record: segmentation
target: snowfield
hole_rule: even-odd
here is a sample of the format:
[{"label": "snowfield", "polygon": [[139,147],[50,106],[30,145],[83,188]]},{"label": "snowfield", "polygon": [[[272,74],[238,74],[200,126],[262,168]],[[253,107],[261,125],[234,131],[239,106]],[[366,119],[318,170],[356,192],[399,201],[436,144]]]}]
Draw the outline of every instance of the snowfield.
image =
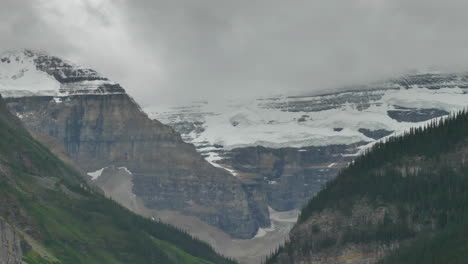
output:
[{"label": "snowfield", "polygon": [[[99,95],[119,93],[125,93],[119,90],[110,93],[108,89],[103,89],[103,87],[116,85],[118,84],[108,80],[92,70],[84,68],[71,62],[61,60],[55,57],[51,57],[44,53],[25,50],[7,52],[0,54],[0,92],[3,97],[54,96],[57,103],[62,101],[56,98],[72,95],[79,95],[94,94]],[[45,66],[51,69],[56,69],[59,77],[64,78],[77,77],[76,74],[83,79],[71,82],[61,82],[52,75],[40,69],[41,64],[40,59],[53,60],[58,65],[50,66]],[[90,76],[90,80],[85,79]]]},{"label": "snowfield", "polygon": [[385,131],[387,136],[401,133],[412,127],[425,124],[427,120],[415,122],[402,121],[390,116],[390,112],[394,111],[405,114],[407,112],[434,109],[444,114],[464,109],[468,104],[468,91],[457,86],[436,89],[414,86],[407,88],[396,86],[386,89],[339,93],[326,95],[289,97],[285,96],[278,96],[266,98],[256,98],[249,100],[238,100],[210,102],[200,102],[185,106],[151,106],[144,109],[151,117],[176,128],[187,142],[195,144],[200,152],[205,154],[205,158],[213,164],[222,159],[219,155],[220,150],[227,151],[237,148],[255,146],[261,146],[272,148],[322,146],[363,142],[371,144],[377,140],[362,131]]}]

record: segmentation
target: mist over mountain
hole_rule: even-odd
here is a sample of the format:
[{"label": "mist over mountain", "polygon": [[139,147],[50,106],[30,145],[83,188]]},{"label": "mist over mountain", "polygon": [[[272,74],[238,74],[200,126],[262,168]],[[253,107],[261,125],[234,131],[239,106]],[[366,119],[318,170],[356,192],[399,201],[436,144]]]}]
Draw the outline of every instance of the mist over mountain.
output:
[{"label": "mist over mountain", "polygon": [[126,88],[144,106],[169,102],[186,103],[197,100],[212,100],[236,97],[272,95],[282,93],[287,95],[307,93],[395,77],[413,70],[426,70],[434,68],[446,72],[462,72],[468,69],[465,45],[467,38],[465,32],[467,4],[463,1],[451,0],[442,2],[433,0],[394,1],[382,0],[356,0],[346,1],[332,0],[296,1],[292,2],[259,0],[254,3],[206,0],[196,3],[187,0],[157,1],[74,0],[66,3],[62,1],[3,0],[0,13],[1,51],[20,47],[43,50],[99,71]]},{"label": "mist over mountain", "polygon": [[453,0],[348,0],[277,1],[181,0],[1,0],[0,11],[0,264],[119,263],[236,263],[244,264],[365,263],[464,263],[466,256],[466,141],[466,108],[468,104],[468,37],[466,33],[468,2]]},{"label": "mist over mountain", "polygon": [[468,75],[434,72],[405,75],[397,78],[340,89],[332,93],[321,92],[315,95],[264,97],[241,100],[198,102],[186,106],[170,108],[160,105],[142,108],[127,94],[123,87],[94,70],[43,52],[20,50],[0,55],[0,90],[10,111],[16,115],[35,138],[47,146],[63,160],[85,173],[90,184],[97,186],[108,196],[134,212],[146,217],[172,224],[211,244],[218,252],[246,263],[257,263],[286,240],[300,210],[322,187],[363,153],[379,141],[427,124],[452,112],[463,109],[467,103]]}]

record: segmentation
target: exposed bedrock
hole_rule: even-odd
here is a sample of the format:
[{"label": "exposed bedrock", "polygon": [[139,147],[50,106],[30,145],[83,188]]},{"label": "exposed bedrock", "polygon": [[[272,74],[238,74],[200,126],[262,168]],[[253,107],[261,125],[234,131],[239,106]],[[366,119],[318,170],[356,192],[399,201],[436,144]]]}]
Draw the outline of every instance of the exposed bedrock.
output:
[{"label": "exposed bedrock", "polygon": [[225,171],[214,167],[204,160],[191,144],[184,143],[179,134],[169,127],[149,118],[127,94],[110,94],[108,95],[85,95],[64,97],[59,103],[52,97],[43,96],[37,97],[7,98],[8,107],[19,117],[33,134],[53,137],[62,143],[68,155],[85,172],[92,172],[108,166],[125,167],[133,174],[133,192],[140,197],[148,208],[177,210],[189,215],[194,215],[238,238],[248,238],[255,235],[259,226],[269,225],[268,212],[257,208],[267,208],[261,199],[257,199],[255,192],[248,192],[240,181]]},{"label": "exposed bedrock", "polygon": [[1,217],[0,220],[0,264],[21,264],[23,254],[21,246],[21,239],[19,233],[11,226],[4,221]]},{"label": "exposed bedrock", "polygon": [[264,193],[269,205],[274,209],[278,211],[285,211],[300,208],[314,195],[318,192],[323,184],[335,176],[339,170],[345,166],[352,160],[352,156],[348,156],[345,154],[351,154],[356,152],[356,148],[362,143],[347,145],[332,145],[320,147],[290,148],[283,148],[277,149],[261,147],[250,147],[234,149],[226,153],[226,159],[222,162],[231,167],[238,173],[244,184],[250,184],[250,189],[255,190],[256,193]]}]

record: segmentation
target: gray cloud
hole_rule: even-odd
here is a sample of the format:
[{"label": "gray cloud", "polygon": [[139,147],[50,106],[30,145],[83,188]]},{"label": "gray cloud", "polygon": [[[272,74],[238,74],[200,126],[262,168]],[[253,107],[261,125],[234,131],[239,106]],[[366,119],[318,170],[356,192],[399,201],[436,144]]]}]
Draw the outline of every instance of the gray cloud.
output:
[{"label": "gray cloud", "polygon": [[[468,24],[468,2],[452,0],[443,1],[425,0],[299,0],[292,1],[268,0],[170,0],[71,0],[72,9],[59,4],[59,0],[41,1],[3,0],[1,4],[0,34],[8,37],[7,46],[37,46],[76,60],[83,64],[91,66],[125,85],[126,89],[144,104],[256,94],[311,92],[338,86],[359,83],[404,73],[409,70],[435,67],[444,70],[456,71],[468,69],[468,36],[465,32]],[[4,7],[19,11],[6,13]]]},{"label": "gray cloud", "polygon": [[3,50],[9,50],[22,48],[46,49],[51,48],[54,50],[64,50],[67,46],[66,50],[70,50],[74,47],[64,39],[57,38],[58,34],[53,30],[50,29],[41,19],[41,15],[38,11],[38,2],[31,0],[2,0],[0,4],[0,48]]}]

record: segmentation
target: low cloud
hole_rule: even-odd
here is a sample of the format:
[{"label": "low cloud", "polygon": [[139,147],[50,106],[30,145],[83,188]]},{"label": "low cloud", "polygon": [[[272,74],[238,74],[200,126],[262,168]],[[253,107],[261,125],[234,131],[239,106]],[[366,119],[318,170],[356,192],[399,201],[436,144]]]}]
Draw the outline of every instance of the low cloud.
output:
[{"label": "low cloud", "polygon": [[42,49],[92,67],[120,83],[143,104],[165,103],[236,96],[267,95],[275,93],[308,93],[340,86],[360,83],[401,74],[414,69],[435,68],[448,71],[468,71],[468,37],[466,33],[468,2],[452,0],[444,1],[422,0],[304,0],[290,1],[268,0],[239,1],[223,0],[135,0],[35,0],[3,0],[0,6],[0,48],[5,49],[24,47]]}]

